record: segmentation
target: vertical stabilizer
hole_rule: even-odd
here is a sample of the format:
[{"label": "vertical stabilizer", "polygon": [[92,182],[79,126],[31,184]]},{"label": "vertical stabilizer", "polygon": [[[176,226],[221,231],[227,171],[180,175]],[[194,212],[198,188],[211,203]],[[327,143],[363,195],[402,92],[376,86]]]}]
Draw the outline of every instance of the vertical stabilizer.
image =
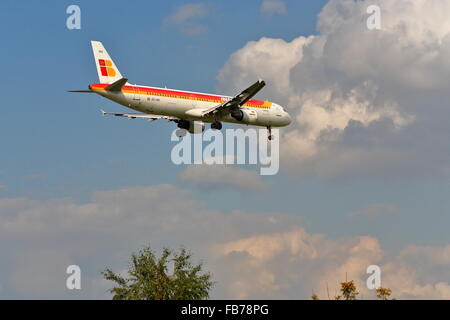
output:
[{"label": "vertical stabilizer", "polygon": [[122,76],[120,72],[106,50],[101,42],[97,41],[91,41],[94,56],[97,70],[100,82],[101,83],[105,83],[109,84],[113,83],[122,78]]}]

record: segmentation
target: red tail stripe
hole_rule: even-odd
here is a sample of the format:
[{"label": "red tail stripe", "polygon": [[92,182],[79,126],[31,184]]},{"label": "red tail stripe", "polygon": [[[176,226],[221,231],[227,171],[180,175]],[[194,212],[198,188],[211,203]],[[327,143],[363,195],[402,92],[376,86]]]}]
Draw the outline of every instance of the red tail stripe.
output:
[{"label": "red tail stripe", "polygon": [[[138,91],[144,93],[150,94],[154,93],[159,94],[164,94],[180,96],[188,98],[194,98],[201,99],[214,100],[218,101],[219,100],[223,101],[230,97],[220,96],[216,96],[204,94],[195,93],[178,91],[174,90],[164,89],[153,88],[134,86],[125,86],[121,89],[124,91]],[[253,99],[246,102],[250,104],[260,105],[264,104],[264,101],[258,100],[253,100]],[[91,87],[96,88],[105,88],[110,84],[92,84]]]}]

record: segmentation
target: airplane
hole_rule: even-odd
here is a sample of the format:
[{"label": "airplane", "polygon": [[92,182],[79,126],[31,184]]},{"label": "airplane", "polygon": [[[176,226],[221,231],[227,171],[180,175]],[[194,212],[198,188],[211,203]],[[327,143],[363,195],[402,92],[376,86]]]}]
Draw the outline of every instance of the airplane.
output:
[{"label": "airplane", "polygon": [[162,88],[128,84],[128,79],[123,77],[101,42],[97,41],[91,41],[92,48],[100,83],[89,84],[88,90],[72,90],[68,92],[85,93],[94,93],[134,110],[140,113],[122,113],[106,112],[102,110],[102,114],[123,117],[130,119],[142,118],[151,121],[162,119],[174,122],[178,125],[177,136],[181,137],[189,133],[202,133],[205,129],[205,123],[211,123],[211,128],[215,130],[222,130],[222,122],[248,125],[263,126],[268,129],[268,139],[273,141],[272,127],[282,127],[291,124],[291,118],[281,105],[272,102],[251,99],[265,86],[264,80],[259,80],[249,87],[234,97]]}]

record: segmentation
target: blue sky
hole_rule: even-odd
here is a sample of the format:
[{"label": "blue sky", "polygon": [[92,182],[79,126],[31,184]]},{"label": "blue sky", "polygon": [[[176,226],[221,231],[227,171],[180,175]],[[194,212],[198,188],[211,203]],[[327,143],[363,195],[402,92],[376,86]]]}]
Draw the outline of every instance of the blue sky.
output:
[{"label": "blue sky", "polygon": [[[84,89],[97,78],[89,40],[102,40],[123,75],[135,83],[204,92],[216,92],[216,88],[228,88],[226,94],[236,93],[218,81],[218,75],[232,54],[251,41],[259,41],[262,37],[283,39],[287,43],[301,36],[317,35],[318,14],[328,1],[284,1],[287,12],[271,15],[261,12],[262,1],[223,1],[199,2],[207,8],[207,14],[188,21],[203,30],[199,34],[189,35],[182,32],[188,25],[167,23],[168,18],[189,1],[51,1],[39,2],[6,0],[0,3],[1,35],[4,49],[0,51],[3,79],[2,113],[0,119],[0,144],[2,149],[0,162],[0,199],[25,199],[43,201],[54,199],[68,199],[78,205],[89,203],[94,192],[135,186],[146,187],[168,184],[189,192],[189,198],[215,210],[227,213],[236,210],[266,214],[285,214],[299,218],[307,232],[325,234],[328,239],[344,239],[361,236],[375,237],[393,255],[410,245],[444,247],[450,243],[449,188],[448,175],[430,174],[423,168],[423,174],[386,174],[371,170],[359,175],[343,175],[335,179],[313,172],[293,175],[291,169],[283,168],[277,176],[260,178],[268,187],[260,191],[246,190],[223,186],[211,189],[180,181],[178,175],[186,168],[173,165],[169,158],[172,145],[168,139],[175,126],[162,122],[129,121],[101,116],[99,110],[124,111],[122,107],[94,95],[70,94],[65,90]],[[67,30],[65,9],[72,3],[81,7],[82,30]],[[373,218],[357,213],[372,207],[393,206],[394,212]],[[411,158],[417,151],[419,162],[423,161],[419,154],[427,152],[411,143]],[[272,84],[268,81],[268,90],[260,96],[268,98]],[[19,290],[14,297],[28,296]],[[447,131],[440,136],[447,137]]]},{"label": "blue sky", "polygon": [[[164,27],[164,20],[180,3],[138,1],[128,4],[120,2],[78,2],[82,9],[82,30],[70,31],[65,27],[66,7],[73,2],[47,2],[42,4],[6,1],[1,6],[3,28],[0,34],[10,49],[0,53],[8,79],[5,90],[4,111],[1,126],[5,156],[1,160],[3,181],[8,184],[7,196],[29,196],[33,198],[47,198],[65,196],[81,198],[94,190],[123,186],[174,181],[174,168],[167,160],[171,146],[164,142],[172,127],[162,123],[129,122],[99,117],[99,109],[122,110],[120,106],[93,96],[67,94],[65,90],[86,88],[88,84],[97,81],[89,40],[96,39],[103,41],[123,73],[135,83],[214,93],[217,73],[229,55],[250,40],[256,40],[263,36],[292,38],[301,30],[308,34],[314,31],[314,17],[321,8],[319,2],[302,6],[295,1],[291,5],[298,8],[304,19],[293,16],[289,19],[275,17],[269,20],[260,15],[258,1],[239,4],[242,9],[231,18],[226,14],[232,12],[238,2],[222,2],[211,4],[211,14],[201,22],[208,25],[208,31],[197,37],[187,37],[170,27]],[[121,23],[124,11],[131,14]],[[26,179],[40,175],[43,179]],[[236,21],[244,21],[244,28]],[[13,123],[8,119],[18,119]]]}]

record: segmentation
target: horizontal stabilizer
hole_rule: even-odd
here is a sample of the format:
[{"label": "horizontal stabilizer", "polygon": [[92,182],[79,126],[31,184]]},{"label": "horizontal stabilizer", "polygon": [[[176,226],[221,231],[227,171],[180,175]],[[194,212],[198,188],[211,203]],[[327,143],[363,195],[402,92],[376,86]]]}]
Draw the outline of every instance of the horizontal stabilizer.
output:
[{"label": "horizontal stabilizer", "polygon": [[106,90],[114,92],[118,92],[121,91],[122,87],[127,84],[128,80],[127,78],[122,78],[114,82],[106,87]]}]

